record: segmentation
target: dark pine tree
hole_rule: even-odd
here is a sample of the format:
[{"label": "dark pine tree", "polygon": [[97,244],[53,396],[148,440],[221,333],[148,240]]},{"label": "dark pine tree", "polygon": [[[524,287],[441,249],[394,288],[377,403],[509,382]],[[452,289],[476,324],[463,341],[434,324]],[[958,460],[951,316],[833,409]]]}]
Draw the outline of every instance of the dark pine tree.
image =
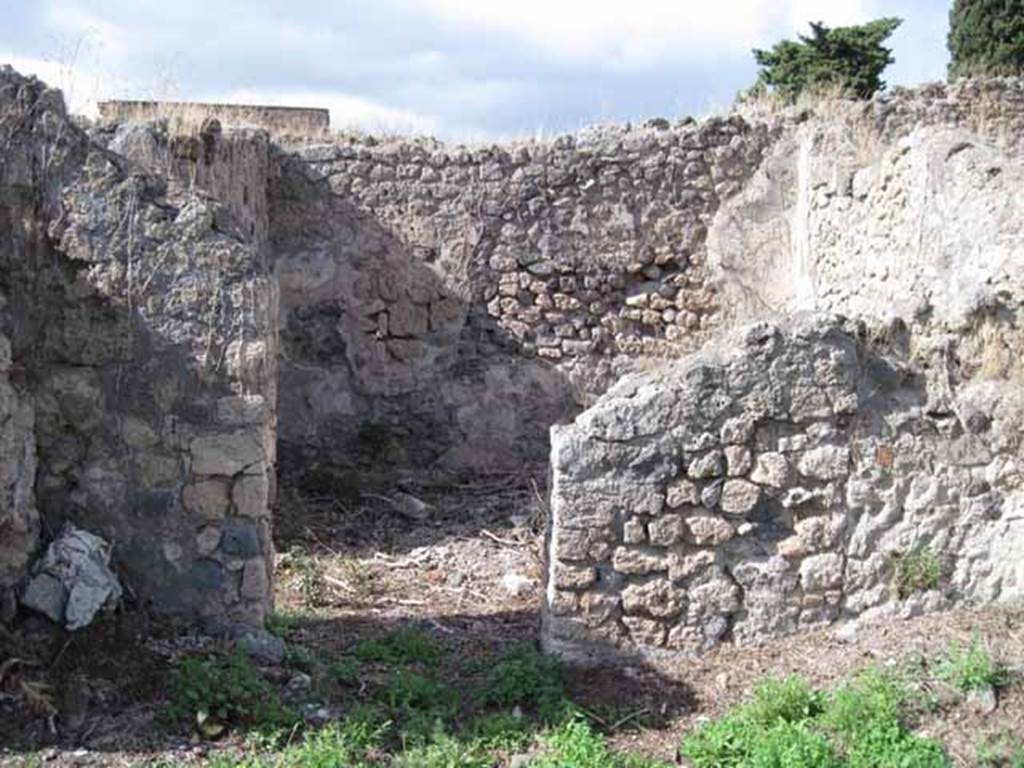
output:
[{"label": "dark pine tree", "polygon": [[883,44],[903,21],[896,18],[883,18],[861,25],[830,28],[821,23],[811,23],[811,35],[800,35],[797,40],[782,40],[769,50],[754,49],[753,54],[761,70],[753,91],[771,90],[791,100],[802,93],[835,88],[859,98],[867,98],[886,86],[880,75],[893,60],[892,52]]},{"label": "dark pine tree", "polygon": [[948,72],[950,79],[967,76],[1018,76],[1024,73],[1024,0],[955,0],[950,13],[950,26],[947,43],[951,56]]}]

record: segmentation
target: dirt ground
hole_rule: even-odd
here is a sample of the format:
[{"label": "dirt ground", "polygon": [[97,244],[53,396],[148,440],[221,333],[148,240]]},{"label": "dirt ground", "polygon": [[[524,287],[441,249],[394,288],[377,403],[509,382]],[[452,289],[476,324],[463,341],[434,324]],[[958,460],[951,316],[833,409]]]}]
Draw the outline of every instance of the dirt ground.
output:
[{"label": "dirt ground", "polygon": [[[411,520],[396,511],[387,494],[366,494],[358,504],[283,494],[278,519],[278,613],[289,625],[288,642],[328,657],[348,652],[361,640],[406,627],[420,628],[458,660],[490,658],[513,643],[533,641],[538,635],[546,468],[531,472],[484,478],[464,486],[439,477],[431,481],[402,479],[401,487],[432,505],[427,520]],[[148,619],[129,608],[77,634],[55,632],[44,622],[27,616],[14,630],[0,630],[0,765],[114,766],[202,764],[212,753],[241,743],[235,735],[211,744],[165,727],[159,718],[167,693],[167,672],[182,655],[216,647],[216,642],[182,626]],[[702,657],[569,671],[568,695],[585,709],[616,746],[674,762],[680,736],[743,699],[764,676],[798,673],[823,688],[872,664],[924,664],[942,655],[952,642],[982,637],[993,656],[1019,673],[1024,672],[1024,610],[992,609],[895,620],[862,627],[842,640],[830,631],[772,642],[756,648],[723,647]],[[1024,732],[1024,684],[1001,689],[996,710],[988,714],[938,688],[934,692],[938,707],[915,724],[917,732],[941,740],[955,766],[974,766],[980,739]]]}]

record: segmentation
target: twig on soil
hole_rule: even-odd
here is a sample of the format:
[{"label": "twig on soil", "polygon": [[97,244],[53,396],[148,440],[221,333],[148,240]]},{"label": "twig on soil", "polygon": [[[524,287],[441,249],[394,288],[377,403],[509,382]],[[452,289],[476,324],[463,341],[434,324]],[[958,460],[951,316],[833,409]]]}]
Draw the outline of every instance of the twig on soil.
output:
[{"label": "twig on soil", "polygon": [[453,635],[457,633],[450,628],[444,625],[435,619],[427,616],[427,622],[440,631],[446,634]]},{"label": "twig on soil", "polygon": [[326,574],[322,574],[322,579],[329,585],[347,592],[354,595],[357,591],[341,580],[330,576]]},{"label": "twig on soil", "polygon": [[504,546],[511,548],[518,549],[522,547],[521,543],[509,539],[505,539],[497,536],[488,530],[486,529],[481,529],[481,534],[498,544]]},{"label": "twig on soil", "polygon": [[68,638],[68,640],[64,643],[59,651],[49,665],[49,669],[52,670],[57,664],[61,658],[72,642],[73,638]]},{"label": "twig on soil", "polygon": [[628,714],[611,725],[610,729],[612,732],[616,731],[625,724],[636,718],[648,713],[650,711],[649,707],[645,707],[629,714]]},{"label": "twig on soil", "polygon": [[16,665],[31,666],[36,666],[36,663],[29,660],[21,659],[16,657],[12,657],[0,664],[0,683],[1,685],[7,675]]}]

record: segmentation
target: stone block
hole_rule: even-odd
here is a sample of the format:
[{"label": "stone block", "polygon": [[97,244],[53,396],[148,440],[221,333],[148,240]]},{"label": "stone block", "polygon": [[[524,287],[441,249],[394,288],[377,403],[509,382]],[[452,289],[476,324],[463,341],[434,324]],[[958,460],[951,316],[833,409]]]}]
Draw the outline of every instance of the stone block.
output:
[{"label": "stone block", "polygon": [[700,501],[700,495],[697,485],[685,478],[680,478],[670,484],[666,492],[666,504],[672,508],[678,508],[687,505],[697,505]]},{"label": "stone block", "polygon": [[724,513],[735,515],[745,515],[755,511],[761,499],[761,491],[760,487],[751,482],[739,479],[729,479],[723,484],[719,505]]},{"label": "stone block", "polygon": [[266,565],[262,558],[255,558],[246,562],[243,569],[240,594],[243,599],[250,600],[264,600],[270,595],[270,581],[268,577]]},{"label": "stone block", "polygon": [[617,547],[613,553],[612,562],[614,570],[620,573],[640,575],[668,571],[668,555],[663,551],[639,547]]},{"label": "stone block", "polygon": [[808,557],[800,564],[800,571],[801,585],[805,592],[821,592],[840,587],[843,582],[843,575],[844,559],[841,554],[827,553]]},{"label": "stone block", "polygon": [[714,565],[716,558],[714,552],[705,550],[693,552],[672,552],[669,557],[669,578],[673,581],[682,581],[702,574]]},{"label": "stone block", "polygon": [[229,502],[227,481],[219,479],[212,479],[199,481],[184,487],[182,494],[182,504],[187,511],[203,520],[215,521],[223,519],[227,514]]},{"label": "stone block", "polygon": [[687,470],[688,476],[693,479],[708,479],[721,477],[724,473],[724,456],[721,450],[712,450],[692,460]]},{"label": "stone block", "polygon": [[622,621],[628,630],[631,641],[641,647],[659,647],[665,644],[667,632],[667,627],[659,621],[638,616],[624,616]]},{"label": "stone block", "polygon": [[731,445],[725,448],[727,475],[731,477],[736,477],[745,475],[752,468],[752,455],[750,449],[745,446]]},{"label": "stone block", "polygon": [[554,584],[557,589],[568,590],[582,590],[593,584],[596,579],[596,571],[593,567],[569,565],[559,562],[554,565],[553,577]]},{"label": "stone block", "polygon": [[805,451],[798,461],[798,469],[801,475],[818,480],[832,480],[846,477],[850,471],[850,452],[847,446],[833,446],[825,445]]},{"label": "stone block", "polygon": [[209,592],[220,591],[226,583],[226,572],[224,567],[216,561],[204,558],[193,563],[191,574],[191,580],[193,588],[201,592]]},{"label": "stone block", "polygon": [[642,584],[630,584],[622,590],[622,607],[626,614],[644,614],[663,619],[673,617],[683,612],[687,603],[686,592],[673,584],[669,579],[657,578]]},{"label": "stone block", "polygon": [[196,552],[200,557],[209,557],[218,549],[222,536],[222,529],[218,526],[206,526],[197,534],[195,542]]},{"label": "stone block", "polygon": [[240,517],[255,518],[262,518],[269,515],[268,503],[269,483],[266,474],[253,474],[239,477],[235,479],[232,489],[232,498],[235,514]]},{"label": "stone block", "polygon": [[228,519],[223,527],[220,549],[224,554],[245,558],[250,558],[261,554],[261,548],[255,523],[246,519]]},{"label": "stone block", "polygon": [[191,444],[192,472],[198,475],[209,475],[232,476],[247,471],[262,471],[265,457],[261,430],[250,428],[229,433],[201,436],[193,439]]},{"label": "stone block", "polygon": [[652,519],[647,526],[649,540],[652,545],[665,547],[673,545],[682,539],[684,528],[682,516],[674,513]]},{"label": "stone block", "polygon": [[686,519],[685,523],[687,532],[692,543],[698,546],[718,546],[733,538],[736,532],[733,525],[720,517],[711,515],[695,515]]},{"label": "stone block", "polygon": [[262,425],[266,418],[266,406],[265,399],[259,395],[246,395],[242,396],[231,396],[218,399],[216,405],[216,418],[219,423],[231,426]]},{"label": "stone block", "polygon": [[760,453],[756,458],[754,468],[750,475],[750,480],[761,485],[780,489],[786,486],[790,473],[790,468],[788,460],[785,455],[775,452]]}]

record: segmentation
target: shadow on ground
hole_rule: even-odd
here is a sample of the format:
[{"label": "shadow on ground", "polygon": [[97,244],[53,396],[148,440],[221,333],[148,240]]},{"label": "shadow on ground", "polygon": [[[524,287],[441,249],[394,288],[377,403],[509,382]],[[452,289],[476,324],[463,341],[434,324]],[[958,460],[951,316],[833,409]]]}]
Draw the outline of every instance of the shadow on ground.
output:
[{"label": "shadow on ground", "polygon": [[[16,665],[0,665],[0,762],[45,751],[48,765],[147,765],[158,759],[187,764],[211,750],[241,746],[245,742],[238,732],[201,747],[188,725],[165,723],[161,715],[169,700],[175,666],[183,656],[228,652],[226,646],[164,621],[150,620],[138,611],[110,617],[76,634],[53,631],[29,618],[17,631],[0,636],[2,657],[19,660]],[[454,729],[496,709],[483,704],[477,695],[498,659],[515,647],[531,646],[537,636],[538,622],[534,611],[518,611],[483,615],[428,612],[417,618],[325,618],[314,615],[294,616],[280,632],[290,650],[282,664],[262,668],[262,673],[284,696],[296,675],[311,672],[313,678],[339,660],[356,658],[367,641],[384,641],[410,631],[438,650],[436,666],[431,665],[430,676],[445,685],[459,705],[449,724]],[[584,710],[599,728],[619,730],[664,728],[696,706],[693,690],[642,663],[600,668],[564,668],[565,696]],[[379,698],[380,678],[403,668],[365,662],[359,676],[346,687],[314,684],[315,698],[336,718]]]}]

